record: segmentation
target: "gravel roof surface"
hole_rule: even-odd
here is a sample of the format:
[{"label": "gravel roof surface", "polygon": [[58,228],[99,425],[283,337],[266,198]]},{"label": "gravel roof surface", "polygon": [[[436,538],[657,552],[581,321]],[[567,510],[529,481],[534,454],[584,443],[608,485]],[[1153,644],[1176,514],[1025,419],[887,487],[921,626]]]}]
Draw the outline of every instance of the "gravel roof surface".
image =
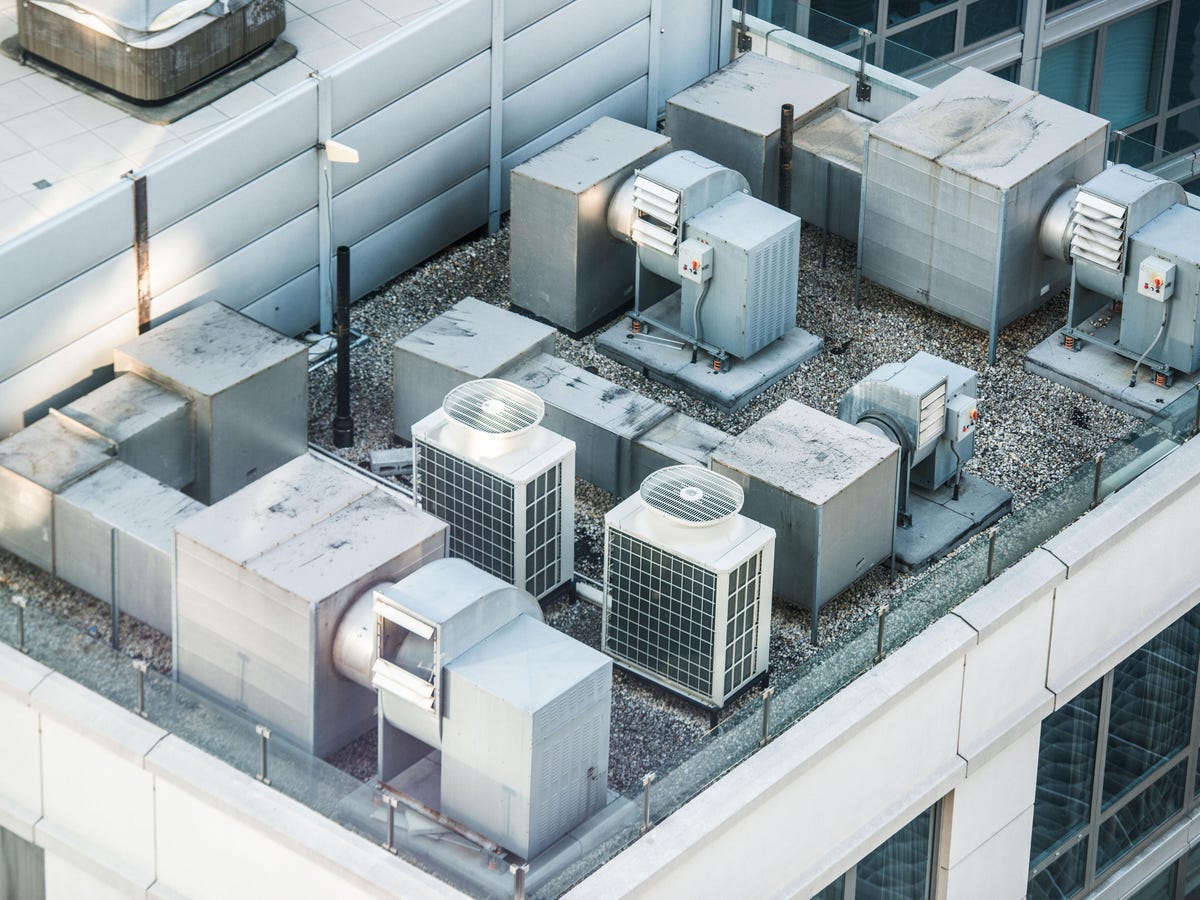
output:
[{"label": "gravel roof surface", "polygon": [[[904,361],[920,349],[979,371],[981,414],[974,457],[964,470],[1011,491],[1017,509],[1133,426],[1135,419],[1021,369],[1022,354],[1065,322],[1066,294],[1006,329],[1000,336],[997,365],[986,366],[987,335],[903,300],[876,285],[864,283],[862,309],[854,308],[854,245],[830,238],[826,267],[820,265],[822,232],[807,226],[803,230],[797,323],[825,340],[825,350],[732,416],[645,378],[595,351],[592,335],[578,340],[559,333],[556,343],[558,356],[733,434],[790,398],[834,415],[842,393],[881,363]],[[365,467],[371,450],[399,446],[392,434],[392,344],[467,295],[508,308],[508,225],[497,233],[457,244],[354,305],[352,327],[368,339],[354,350],[352,365],[356,445],[338,454]],[[614,684],[609,786],[624,791],[710,727],[707,713],[666,691],[616,669]],[[107,642],[109,625],[108,606],[0,550],[0,592],[20,592],[49,611]],[[821,611],[820,628],[823,642],[873,617],[879,604],[910,586],[921,574],[901,575],[889,583],[887,566],[881,564]],[[577,568],[592,578],[601,576],[602,516],[616,501],[611,495],[581,481],[577,482]],[[775,672],[790,670],[813,654],[807,612],[776,603],[772,611],[771,665]],[[600,642],[600,610],[583,600],[565,596],[546,603],[546,621],[596,648]],[[331,449],[334,366],[330,363],[310,375],[310,439]],[[150,660],[159,671],[170,672],[170,642],[165,636],[127,617],[122,622],[123,653]],[[366,735],[332,759],[340,767],[365,779],[373,775],[374,735]]]}]

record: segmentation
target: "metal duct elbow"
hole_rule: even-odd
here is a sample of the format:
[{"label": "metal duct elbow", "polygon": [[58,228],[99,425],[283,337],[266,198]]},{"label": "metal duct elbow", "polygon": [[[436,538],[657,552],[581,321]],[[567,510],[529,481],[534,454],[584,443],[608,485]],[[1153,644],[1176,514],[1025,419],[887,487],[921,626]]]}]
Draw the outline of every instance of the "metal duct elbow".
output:
[{"label": "metal duct elbow", "polygon": [[1077,188],[1073,185],[1054,197],[1043,214],[1039,227],[1039,246],[1043,254],[1052,259],[1067,263],[1071,261],[1070,247],[1071,241],[1071,214]]},{"label": "metal duct elbow", "polygon": [[[372,667],[377,656],[376,627],[373,598],[376,591],[387,586],[391,582],[381,582],[365,590],[349,605],[339,621],[332,645],[333,667],[343,677],[372,690]],[[392,659],[401,641],[395,638],[384,649],[385,658]]]},{"label": "metal duct elbow", "polygon": [[634,186],[636,179],[636,174],[622,183],[614,193],[609,203],[607,214],[607,225],[609,232],[615,239],[632,245],[632,227],[637,214],[634,205]]}]

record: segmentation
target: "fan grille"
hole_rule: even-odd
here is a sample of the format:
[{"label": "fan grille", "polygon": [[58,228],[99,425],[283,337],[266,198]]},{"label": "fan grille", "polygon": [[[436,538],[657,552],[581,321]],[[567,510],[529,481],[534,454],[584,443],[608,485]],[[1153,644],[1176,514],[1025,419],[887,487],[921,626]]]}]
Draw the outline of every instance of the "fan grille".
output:
[{"label": "fan grille", "polygon": [[641,483],[640,494],[643,502],[650,508],[676,522],[691,526],[709,526],[725,520],[738,513],[742,506],[744,497],[742,489],[731,480],[701,467],[692,465],[681,465],[663,468],[651,474]]},{"label": "fan grille", "polygon": [[452,389],[444,399],[443,410],[450,419],[477,432],[492,435],[516,435],[535,427],[544,416],[544,403],[537,395],[515,384],[499,379],[481,379],[468,382]]}]

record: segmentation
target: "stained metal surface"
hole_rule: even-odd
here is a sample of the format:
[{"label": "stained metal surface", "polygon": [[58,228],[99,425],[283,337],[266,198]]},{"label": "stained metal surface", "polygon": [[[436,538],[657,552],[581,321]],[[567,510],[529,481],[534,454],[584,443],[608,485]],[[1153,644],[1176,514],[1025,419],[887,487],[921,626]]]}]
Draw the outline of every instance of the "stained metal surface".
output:
[{"label": "stained metal surface", "polygon": [[857,243],[864,148],[867,132],[873,123],[868,119],[844,109],[835,107],[797,130],[794,135],[794,182],[791,211],[805,221]]},{"label": "stained metal surface", "polygon": [[892,443],[790,399],[741,434],[721,445],[713,454],[712,469],[738,482],[746,493],[743,514],[775,529],[777,540],[775,592],[786,601],[815,611],[863,574],[891,554],[900,449]]}]

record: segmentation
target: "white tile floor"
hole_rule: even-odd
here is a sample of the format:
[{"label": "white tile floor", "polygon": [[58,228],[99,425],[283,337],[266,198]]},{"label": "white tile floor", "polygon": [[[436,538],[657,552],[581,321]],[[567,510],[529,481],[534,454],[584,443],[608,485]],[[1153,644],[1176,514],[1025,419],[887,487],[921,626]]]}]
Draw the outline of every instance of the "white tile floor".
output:
[{"label": "white tile floor", "polygon": [[[308,77],[380,39],[434,6],[441,0],[287,0],[288,24],[282,37],[297,47],[297,57],[189,116],[167,126],[148,125],[64,83],[0,55],[0,243],[10,240],[39,222],[83,200],[118,181],[123,174],[162,157]],[[0,0],[0,41],[16,34],[16,0]]]}]

